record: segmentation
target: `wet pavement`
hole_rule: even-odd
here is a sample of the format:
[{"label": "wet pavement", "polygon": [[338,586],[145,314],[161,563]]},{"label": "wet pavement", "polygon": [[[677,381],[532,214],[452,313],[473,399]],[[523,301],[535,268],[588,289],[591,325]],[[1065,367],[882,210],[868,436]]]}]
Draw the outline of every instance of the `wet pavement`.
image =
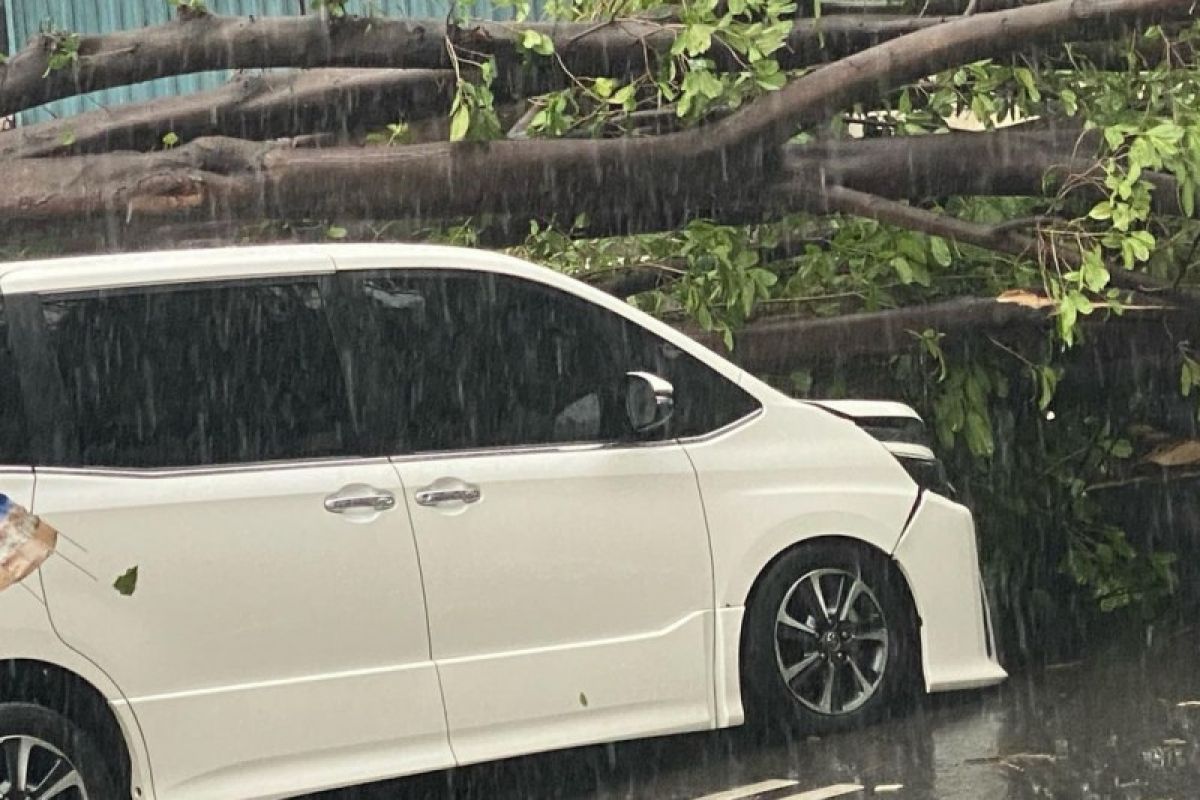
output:
[{"label": "wet pavement", "polygon": [[924,701],[903,716],[860,731],[819,738],[753,734],[743,728],[568,750],[448,771],[322,795],[321,800],[404,798],[438,800],[530,798],[678,798],[682,800],[764,800],[884,797],[894,800],[1023,800],[1034,798],[1079,800],[1191,800],[1200,797],[1200,630],[1175,628],[1104,648],[1085,660],[1017,676],[998,689],[941,696]]}]

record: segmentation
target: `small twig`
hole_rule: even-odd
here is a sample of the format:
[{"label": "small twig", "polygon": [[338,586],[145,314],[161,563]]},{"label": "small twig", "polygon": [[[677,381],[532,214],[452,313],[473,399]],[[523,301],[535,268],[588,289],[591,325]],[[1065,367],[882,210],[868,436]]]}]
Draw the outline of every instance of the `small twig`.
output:
[{"label": "small twig", "polygon": [[531,103],[528,109],[513,125],[506,134],[506,139],[523,140],[529,138],[527,131],[528,125],[542,108],[536,103]]},{"label": "small twig", "polygon": [[1030,227],[1037,227],[1056,218],[1050,215],[1038,215],[1027,217],[1017,218],[992,225],[991,230],[997,235]]},{"label": "small twig", "polygon": [[1085,491],[1105,490],[1140,484],[1155,481],[1165,482],[1195,478],[1200,478],[1200,470],[1195,470],[1173,473],[1168,470],[1164,469],[1156,474],[1143,475],[1091,484],[1086,487]]}]

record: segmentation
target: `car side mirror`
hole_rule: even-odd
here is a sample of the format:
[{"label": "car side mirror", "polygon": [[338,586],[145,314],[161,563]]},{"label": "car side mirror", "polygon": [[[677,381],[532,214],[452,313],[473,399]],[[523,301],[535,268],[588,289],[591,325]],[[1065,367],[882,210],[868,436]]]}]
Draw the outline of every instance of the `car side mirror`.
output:
[{"label": "car side mirror", "polygon": [[674,410],[673,387],[670,382],[650,372],[626,372],[623,383],[625,408],[630,427],[634,433],[642,435],[656,431],[666,425]]}]

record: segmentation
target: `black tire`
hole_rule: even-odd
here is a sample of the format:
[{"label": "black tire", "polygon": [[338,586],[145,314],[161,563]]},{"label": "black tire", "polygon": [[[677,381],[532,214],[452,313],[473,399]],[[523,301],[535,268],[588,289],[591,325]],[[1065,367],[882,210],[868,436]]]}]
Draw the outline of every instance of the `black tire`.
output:
[{"label": "black tire", "polygon": [[[760,727],[819,734],[857,728],[901,709],[919,689],[919,626],[903,579],[883,556],[847,542],[825,541],[796,547],[771,566],[756,588],[742,628],[741,681],[748,723]],[[861,581],[843,621],[838,619],[842,606],[831,601],[848,599],[855,576]],[[834,613],[820,620],[816,611],[822,604],[813,588],[814,575],[827,607],[834,604]],[[778,614],[786,599],[788,620],[780,623]],[[789,686],[783,673],[798,669]],[[832,687],[827,697],[824,690],[826,684]],[[880,622],[887,634],[879,635]]]},{"label": "black tire", "polygon": [[[33,748],[28,761],[28,781],[35,786],[44,781],[56,758],[63,757],[82,780],[83,792],[71,790],[59,796],[66,800],[77,800],[86,796],[87,800],[116,800],[119,796],[110,770],[100,750],[88,734],[61,714],[35,704],[14,702],[0,702],[0,787],[12,782],[7,762],[12,744],[19,737],[35,740],[39,744]],[[6,796],[0,791],[0,799]]]}]

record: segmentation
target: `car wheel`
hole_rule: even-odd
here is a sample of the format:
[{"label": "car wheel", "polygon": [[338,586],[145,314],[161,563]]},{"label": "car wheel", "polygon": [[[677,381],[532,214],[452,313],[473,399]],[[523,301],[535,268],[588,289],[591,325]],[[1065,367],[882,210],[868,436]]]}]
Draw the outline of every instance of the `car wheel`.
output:
[{"label": "car wheel", "polygon": [[85,732],[62,715],[37,705],[24,703],[0,703],[0,800],[115,800],[118,796],[111,774],[100,751]]},{"label": "car wheel", "polygon": [[916,618],[906,587],[882,557],[845,543],[823,542],[799,547],[781,557],[769,570],[755,590],[745,622],[741,660],[743,693],[749,722],[821,733],[856,727],[878,719],[913,693],[918,675],[919,653]]}]

